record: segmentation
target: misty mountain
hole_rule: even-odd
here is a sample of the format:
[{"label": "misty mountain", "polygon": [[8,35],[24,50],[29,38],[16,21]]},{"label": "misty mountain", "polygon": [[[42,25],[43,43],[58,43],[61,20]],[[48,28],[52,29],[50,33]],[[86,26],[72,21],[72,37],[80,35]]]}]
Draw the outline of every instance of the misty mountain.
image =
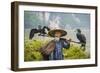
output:
[{"label": "misty mountain", "polygon": [[46,12],[32,11],[24,11],[24,26],[26,29],[31,28],[37,28],[38,25],[44,26],[48,26],[51,24],[49,23],[55,21],[55,23],[59,23],[58,22],[60,23],[58,25],[63,29],[74,29],[78,28],[83,29],[90,29],[90,14],[80,13],[68,13],[54,12]]}]

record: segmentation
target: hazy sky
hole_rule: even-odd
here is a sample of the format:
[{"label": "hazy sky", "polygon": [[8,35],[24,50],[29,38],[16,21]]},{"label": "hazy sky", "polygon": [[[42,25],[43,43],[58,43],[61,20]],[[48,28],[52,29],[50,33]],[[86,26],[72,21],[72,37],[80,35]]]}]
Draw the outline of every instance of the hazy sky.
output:
[{"label": "hazy sky", "polygon": [[58,26],[63,29],[74,29],[78,28],[83,29],[90,29],[90,14],[78,13],[68,13],[54,12],[43,12],[29,11],[24,11],[24,19],[25,29],[28,28],[37,28],[38,25],[45,26],[53,26],[50,28],[57,27],[55,26],[59,27]]}]

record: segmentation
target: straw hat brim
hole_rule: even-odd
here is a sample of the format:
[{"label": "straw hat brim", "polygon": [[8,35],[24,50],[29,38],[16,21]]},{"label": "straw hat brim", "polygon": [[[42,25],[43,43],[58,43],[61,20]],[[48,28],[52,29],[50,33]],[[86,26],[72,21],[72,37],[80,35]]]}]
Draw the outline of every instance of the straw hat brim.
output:
[{"label": "straw hat brim", "polygon": [[52,37],[55,37],[55,32],[60,32],[61,33],[61,37],[67,35],[67,32],[61,29],[54,29],[56,30],[52,30],[48,32],[48,35]]}]

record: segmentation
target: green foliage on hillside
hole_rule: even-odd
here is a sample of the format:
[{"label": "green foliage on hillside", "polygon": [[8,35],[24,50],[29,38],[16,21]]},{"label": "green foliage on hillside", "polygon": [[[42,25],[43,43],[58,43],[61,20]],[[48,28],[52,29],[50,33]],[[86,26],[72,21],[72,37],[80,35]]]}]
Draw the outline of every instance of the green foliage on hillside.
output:
[{"label": "green foliage on hillside", "polygon": [[[40,50],[41,47],[45,45],[48,41],[44,42],[43,40],[36,39],[38,40],[26,40],[25,42],[24,49],[25,47],[24,52],[24,61],[42,61],[43,59],[43,57],[39,50]],[[83,50],[82,51],[78,45],[70,45],[72,46],[68,49],[65,49],[64,47],[63,51],[64,59],[84,59],[88,58],[87,52],[86,54]]]},{"label": "green foliage on hillside", "polygon": [[70,45],[72,46],[68,49],[63,49],[64,54],[64,58],[67,59],[84,59],[88,58],[87,54],[81,49],[79,48],[81,47],[74,45]]}]

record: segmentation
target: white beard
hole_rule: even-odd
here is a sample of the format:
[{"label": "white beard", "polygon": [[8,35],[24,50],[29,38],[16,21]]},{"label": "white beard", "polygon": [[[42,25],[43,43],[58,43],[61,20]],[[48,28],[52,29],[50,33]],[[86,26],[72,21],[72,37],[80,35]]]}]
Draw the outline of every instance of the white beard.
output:
[{"label": "white beard", "polygon": [[59,37],[55,37],[54,39],[55,41],[59,41],[60,38]]}]

